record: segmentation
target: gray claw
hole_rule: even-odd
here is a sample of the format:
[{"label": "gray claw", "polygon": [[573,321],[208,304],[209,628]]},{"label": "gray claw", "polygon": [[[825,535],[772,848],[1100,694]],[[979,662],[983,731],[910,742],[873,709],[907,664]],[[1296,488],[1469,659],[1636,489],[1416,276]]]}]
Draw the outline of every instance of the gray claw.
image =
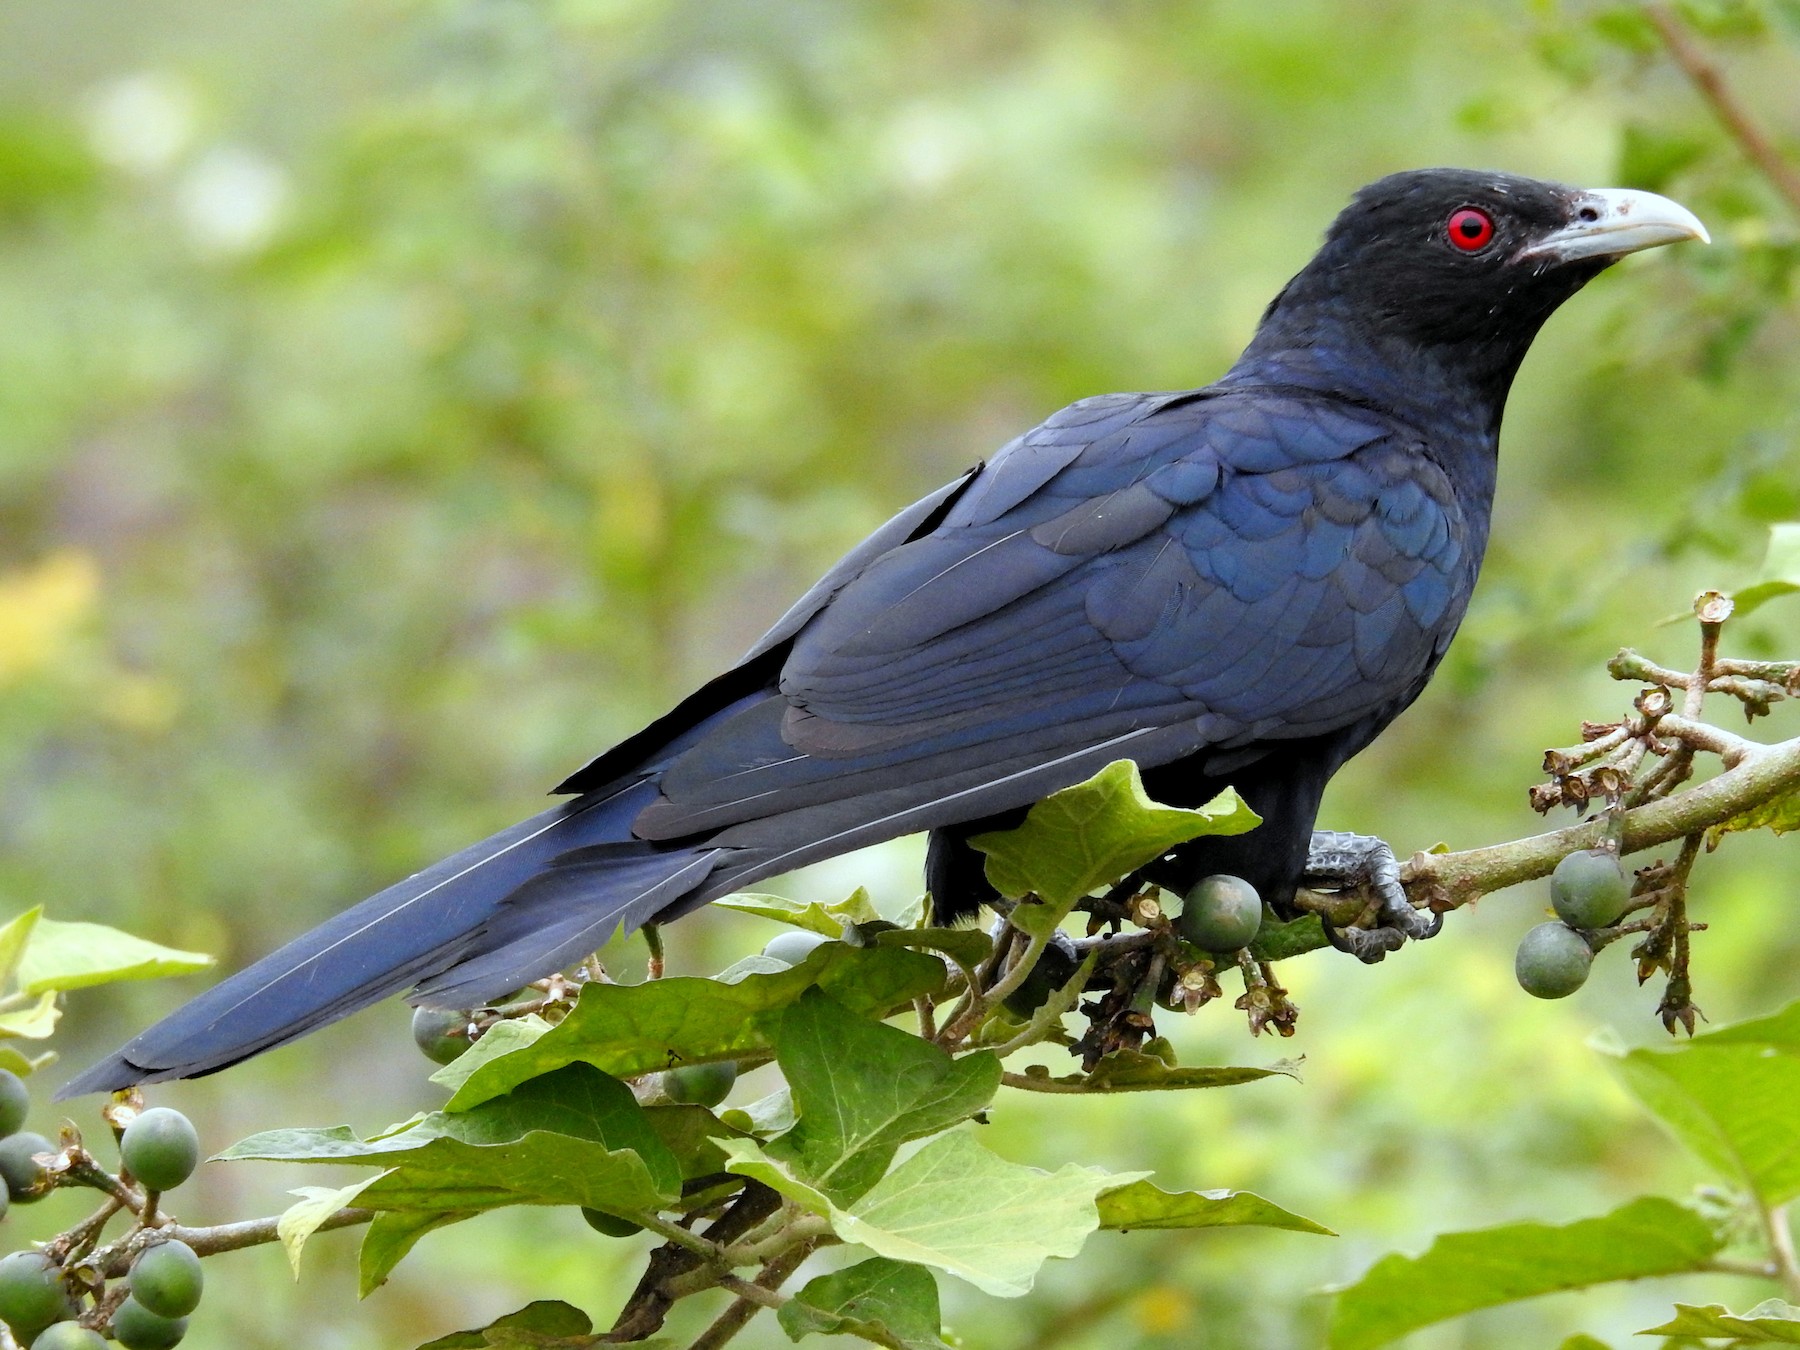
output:
[{"label": "gray claw", "polygon": [[1399,864],[1390,847],[1379,838],[1340,832],[1317,831],[1312,835],[1304,882],[1308,889],[1354,889],[1372,895],[1378,906],[1379,926],[1373,929],[1336,929],[1326,924],[1326,936],[1338,947],[1369,963],[1377,962],[1408,939],[1422,940],[1435,936],[1442,926],[1442,916],[1417,910],[1409,902],[1400,881]]}]

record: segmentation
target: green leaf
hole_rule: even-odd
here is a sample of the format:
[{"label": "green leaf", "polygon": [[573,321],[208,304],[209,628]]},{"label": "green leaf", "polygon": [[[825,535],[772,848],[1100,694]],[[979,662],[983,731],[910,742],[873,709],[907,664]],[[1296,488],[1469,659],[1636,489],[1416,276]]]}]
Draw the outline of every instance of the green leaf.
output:
[{"label": "green leaf", "polygon": [[784,1087],[742,1108],[732,1108],[721,1112],[719,1118],[724,1123],[743,1132],[766,1137],[783,1132],[793,1127],[797,1120],[791,1092]]},{"label": "green leaf", "polygon": [[846,925],[873,921],[881,917],[864,888],[859,887],[843,901],[826,906],[815,901],[804,903],[776,895],[756,893],[732,894],[712,902],[716,906],[775,920],[835,939],[842,938]]},{"label": "green leaf", "polygon": [[1357,1282],[1338,1291],[1327,1341],[1332,1350],[1372,1350],[1425,1326],[1481,1309],[1550,1293],[1608,1282],[1699,1270],[1724,1244],[1702,1216],[1665,1198],[1640,1197],[1606,1215],[1559,1226],[1529,1222],[1439,1236],[1420,1257],[1391,1254],[1380,1259]]},{"label": "green leaf", "polygon": [[1053,1256],[1072,1257],[1100,1224],[1096,1196],[1143,1179],[1144,1173],[1113,1174],[1069,1164],[1053,1174],[1005,1161],[982,1146],[964,1130],[934,1138],[845,1210],[746,1138],[726,1141],[729,1170],[764,1182],[805,1209],[827,1218],[838,1237],[898,1261],[924,1264],[952,1273],[990,1294],[1010,1298],[1028,1293],[1041,1263]]},{"label": "green leaf", "polygon": [[660,1141],[676,1159],[684,1181],[723,1171],[724,1155],[718,1142],[719,1137],[734,1131],[735,1127],[723,1126],[719,1118],[705,1107],[686,1104],[672,1104],[645,1108],[645,1118]]},{"label": "green leaf", "polygon": [[365,1298],[383,1285],[394,1268],[427,1233],[474,1216],[478,1211],[434,1212],[433,1211],[379,1211],[367,1227],[359,1254],[359,1297]]},{"label": "green leaf", "polygon": [[833,1229],[843,1238],[896,1260],[915,1262],[946,1270],[988,1293],[1008,1298],[1028,1293],[1042,1262],[1052,1256],[1073,1257],[1098,1225],[1097,1195],[1141,1178],[1143,1174],[1113,1174],[1069,1164],[1054,1173],[1007,1162],[983,1147],[965,1130],[935,1139],[891,1172],[847,1211],[832,1213]]},{"label": "green leaf", "polygon": [[277,1234],[287,1252],[295,1279],[299,1280],[302,1251],[306,1242],[326,1219],[352,1203],[378,1176],[340,1188],[304,1187],[288,1192],[302,1198],[280,1215],[277,1224]]},{"label": "green leaf", "polygon": [[1765,558],[1754,583],[1734,593],[1732,597],[1734,616],[1743,617],[1771,600],[1800,591],[1800,523],[1783,523],[1771,526]]},{"label": "green leaf", "polygon": [[1584,1333],[1578,1333],[1565,1339],[1557,1350],[1611,1350],[1610,1346],[1598,1339]]},{"label": "green leaf", "polygon": [[945,1344],[940,1331],[941,1319],[937,1286],[928,1268],[913,1264],[876,1257],[810,1281],[776,1314],[780,1325],[794,1342],[812,1334],[853,1335],[913,1350],[940,1350]]},{"label": "green leaf", "polygon": [[17,969],[20,987],[29,993],[71,990],[119,981],[181,975],[205,969],[215,964],[212,956],[168,948],[103,925],[39,919]]},{"label": "green leaf", "polygon": [[1773,1015],[1713,1031],[1666,1048],[1633,1050],[1618,1056],[1615,1068],[1629,1089],[1685,1145],[1720,1176],[1751,1191],[1764,1205],[1779,1205],[1800,1196],[1800,1130],[1790,1106],[1800,1093],[1800,1002]]},{"label": "green leaf", "polygon": [[741,1138],[721,1141],[726,1158],[726,1171],[762,1182],[810,1212],[828,1218],[834,1213],[834,1207],[824,1192],[799,1179],[771,1158],[761,1143],[753,1139]]},{"label": "green leaf", "polygon": [[14,973],[26,948],[32,932],[42,913],[42,906],[37,906],[23,912],[0,927],[0,986],[4,986]]},{"label": "green leaf", "polygon": [[[485,1350],[497,1346],[592,1346],[592,1321],[585,1313],[564,1301],[540,1300],[494,1321],[483,1328],[450,1334],[425,1344],[418,1350]],[[657,1342],[645,1343],[646,1350]]]},{"label": "green leaf", "polygon": [[992,953],[992,938],[978,929],[951,929],[935,928],[917,929],[901,928],[880,933],[876,938],[876,945],[935,950],[951,955],[963,966],[973,968]]},{"label": "green leaf", "polygon": [[1043,1065],[1027,1066],[1025,1076],[1072,1091],[1098,1093],[1178,1090],[1235,1086],[1279,1075],[1300,1080],[1300,1061],[1283,1059],[1261,1068],[1245,1066],[1170,1066],[1158,1057],[1131,1050],[1119,1050],[1100,1059],[1092,1073],[1073,1073],[1054,1078]]},{"label": "green leaf", "polygon": [[1246,1226],[1268,1227],[1331,1236],[1338,1234],[1316,1222],[1293,1213],[1253,1193],[1223,1190],[1167,1192],[1145,1179],[1102,1193],[1097,1200],[1101,1228],[1115,1230],[1194,1228]]},{"label": "green leaf", "polygon": [[22,1077],[26,1076],[54,1062],[58,1056],[53,1052],[47,1052],[35,1058],[29,1058],[12,1047],[0,1043],[0,1067]]},{"label": "green leaf", "polygon": [[1706,836],[1707,848],[1715,848],[1726,834],[1767,828],[1776,835],[1800,830],[1800,792],[1774,798],[1708,829]]},{"label": "green leaf", "polygon": [[524,1084],[512,1093],[464,1113],[433,1112],[394,1132],[364,1141],[347,1128],[277,1130],[249,1138],[220,1155],[225,1160],[250,1159],[372,1165],[391,1169],[362,1192],[361,1203],[374,1209],[477,1210],[518,1203],[577,1204],[631,1216],[656,1209],[678,1197],[682,1179],[680,1163],[658,1136],[628,1087],[587,1065],[572,1065]]},{"label": "green leaf", "polygon": [[1721,1305],[1696,1306],[1676,1303],[1676,1316],[1666,1324],[1645,1330],[1637,1334],[1710,1338],[1735,1337],[1738,1344],[1800,1344],[1800,1309],[1774,1297],[1741,1314],[1733,1314]]},{"label": "green leaf", "polygon": [[0,1014],[0,1037],[15,1038],[43,1039],[52,1035],[60,1017],[56,993],[46,992],[30,1007]]},{"label": "green leaf", "polygon": [[777,1060],[791,1088],[798,1124],[769,1147],[769,1156],[790,1164],[797,1175],[820,1188],[838,1204],[848,1204],[873,1186],[887,1169],[901,1143],[942,1131],[988,1106],[998,1088],[1002,1072],[999,1059],[984,1051],[955,1059],[931,1043],[898,1029],[858,1017],[819,990],[810,990],[784,1012],[775,1037]]},{"label": "green leaf", "polygon": [[459,1056],[430,1075],[430,1081],[455,1091],[477,1070],[490,1061],[529,1046],[550,1029],[551,1024],[535,1013],[496,1022]]},{"label": "green leaf", "polygon": [[799,965],[747,976],[733,985],[700,978],[671,978],[634,985],[588,983],[565,1020],[530,1045],[477,1067],[445,1108],[457,1112],[511,1090],[521,1082],[573,1062],[585,1062],[623,1079],[680,1063],[768,1054],[781,1011],[816,984],[858,1014],[882,1015],[920,995],[941,991],[947,972],[936,957],[893,948],[855,948],[831,942],[810,953]]},{"label": "green leaf", "polygon": [[[987,855],[986,876],[1001,894],[1017,898],[1035,894],[1051,910],[1066,914],[1076,901],[1098,887],[1111,884],[1182,843],[1204,835],[1229,835],[1245,832],[1260,823],[1260,818],[1229,788],[1201,809],[1172,808],[1153,802],[1145,793],[1137,765],[1128,759],[1113,762],[1089,780],[1056,793],[1032,806],[1024,823],[1016,829],[973,836],[969,843]],[[1030,932],[1029,922],[1016,912],[1013,921]]]}]

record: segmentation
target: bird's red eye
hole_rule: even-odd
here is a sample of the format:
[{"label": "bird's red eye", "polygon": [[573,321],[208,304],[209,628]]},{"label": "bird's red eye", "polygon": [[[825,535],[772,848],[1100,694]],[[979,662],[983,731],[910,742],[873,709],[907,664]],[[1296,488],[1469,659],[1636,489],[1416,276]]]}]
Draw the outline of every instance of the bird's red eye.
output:
[{"label": "bird's red eye", "polygon": [[1467,252],[1479,251],[1491,241],[1494,235],[1494,225],[1490,216],[1477,208],[1465,207],[1454,212],[1447,225],[1447,235],[1450,242],[1458,249]]}]

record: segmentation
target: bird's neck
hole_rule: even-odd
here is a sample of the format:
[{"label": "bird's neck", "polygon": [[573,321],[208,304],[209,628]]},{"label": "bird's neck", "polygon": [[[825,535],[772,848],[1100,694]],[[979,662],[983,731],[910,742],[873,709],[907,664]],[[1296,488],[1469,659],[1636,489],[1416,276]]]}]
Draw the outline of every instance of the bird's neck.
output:
[{"label": "bird's neck", "polygon": [[1434,443],[1492,457],[1496,450],[1505,400],[1524,351],[1428,347],[1360,332],[1350,326],[1315,321],[1298,333],[1267,322],[1220,383],[1225,386],[1278,385],[1303,388],[1379,410],[1410,423]]}]

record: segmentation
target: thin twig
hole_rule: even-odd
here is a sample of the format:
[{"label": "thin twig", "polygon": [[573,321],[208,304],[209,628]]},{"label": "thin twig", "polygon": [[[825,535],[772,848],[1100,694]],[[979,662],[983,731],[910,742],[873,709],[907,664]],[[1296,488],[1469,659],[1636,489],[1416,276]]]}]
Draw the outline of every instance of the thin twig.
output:
[{"label": "thin twig", "polygon": [[[719,1350],[733,1339],[764,1305],[758,1300],[740,1295],[691,1346],[689,1350]],[[774,1292],[799,1267],[812,1252],[812,1244],[801,1244],[771,1261],[754,1283],[761,1291]]]},{"label": "thin twig", "polygon": [[[1707,830],[1778,797],[1800,790],[1800,737],[1761,747],[1740,765],[1692,789],[1628,810],[1622,820],[1622,851],[1628,855]],[[1454,909],[1490,892],[1548,875],[1564,855],[1590,844],[1594,826],[1583,822],[1566,828],[1487,847],[1453,853],[1415,856],[1402,867],[1403,879],[1410,892],[1429,901],[1438,910]]]},{"label": "thin twig", "polygon": [[[183,1242],[202,1257],[276,1241],[279,1236],[277,1229],[280,1215],[210,1227],[187,1227],[176,1223],[157,1229],[157,1240],[176,1239]],[[127,1240],[108,1249],[96,1264],[105,1277],[114,1278],[125,1274],[135,1253],[135,1244]],[[325,1231],[369,1222],[375,1215],[375,1210],[346,1207],[327,1217],[318,1227],[317,1231]]]},{"label": "thin twig", "polygon": [[1716,119],[1745,155],[1796,213],[1800,213],[1800,172],[1788,163],[1769,137],[1751,117],[1717,65],[1699,43],[1692,31],[1667,3],[1645,3],[1641,9],[1658,33],[1670,56],[1711,109]]},{"label": "thin twig", "polygon": [[1800,1260],[1796,1256],[1794,1240],[1787,1216],[1787,1207],[1783,1205],[1763,1208],[1762,1216],[1775,1264],[1789,1300],[1800,1298]]}]

